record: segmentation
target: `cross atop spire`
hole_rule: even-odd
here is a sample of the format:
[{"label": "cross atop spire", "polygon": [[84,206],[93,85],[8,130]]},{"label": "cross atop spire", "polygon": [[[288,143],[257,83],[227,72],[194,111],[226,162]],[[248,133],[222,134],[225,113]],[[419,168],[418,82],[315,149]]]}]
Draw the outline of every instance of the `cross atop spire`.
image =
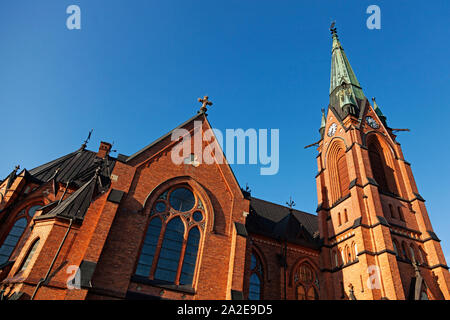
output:
[{"label": "cross atop spire", "polygon": [[330,30],[332,35],[335,35],[335,33],[337,37],[337,28],[335,26],[336,21],[334,21],[331,23]]},{"label": "cross atop spire", "polygon": [[200,109],[200,113],[206,113],[207,109],[207,106],[212,106],[213,104],[212,102],[208,100],[208,96],[204,96],[203,100],[201,97],[200,99],[199,97],[198,102],[202,103],[202,107]]}]

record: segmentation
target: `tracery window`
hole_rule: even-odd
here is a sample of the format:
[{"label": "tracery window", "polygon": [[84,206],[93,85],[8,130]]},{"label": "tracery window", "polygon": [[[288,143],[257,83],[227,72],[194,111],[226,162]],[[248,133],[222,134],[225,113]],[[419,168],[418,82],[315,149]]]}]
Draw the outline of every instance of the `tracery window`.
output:
[{"label": "tracery window", "polygon": [[312,267],[308,263],[304,262],[297,268],[294,274],[294,284],[295,284],[297,300],[317,300],[318,298],[316,285],[317,277]]},{"label": "tracery window", "polygon": [[153,280],[157,280],[178,285],[192,286],[195,272],[198,253],[202,232],[205,228],[206,214],[200,198],[187,186],[175,186],[161,194],[155,202],[151,210],[151,217],[141,250],[136,270],[136,275],[147,277]]},{"label": "tracery window", "polygon": [[252,253],[251,258],[250,273],[249,290],[248,299],[251,300],[260,300],[262,297],[262,288],[263,270],[261,262],[258,256],[254,253]]},{"label": "tracery window", "polygon": [[18,213],[16,220],[2,244],[0,248],[0,265],[7,262],[13,252],[24,232],[28,224],[31,220],[36,212],[42,205],[33,205],[22,210]]}]

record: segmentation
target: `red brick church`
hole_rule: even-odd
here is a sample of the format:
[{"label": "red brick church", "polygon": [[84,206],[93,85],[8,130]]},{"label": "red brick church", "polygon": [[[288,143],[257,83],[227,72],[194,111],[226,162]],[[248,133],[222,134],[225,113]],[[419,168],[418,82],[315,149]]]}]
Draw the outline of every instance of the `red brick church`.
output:
[{"label": "red brick church", "polygon": [[[318,200],[317,214],[306,213],[256,198],[240,186],[227,162],[213,164],[186,162],[176,166],[171,159],[171,151],[178,141],[172,141],[169,133],[132,155],[110,156],[111,144],[102,141],[97,152],[88,150],[86,144],[66,155],[30,170],[16,168],[0,183],[0,300],[78,299],[307,299],[390,300],[450,299],[450,277],[438,236],[434,232],[422,197],[417,188],[410,165],[404,158],[400,144],[377,103],[366,98],[338,38],[336,30],[332,28],[332,63],[328,110],[323,112],[317,149],[318,171],[316,177]],[[212,127],[206,116],[206,101],[199,112],[179,126],[192,134],[195,121],[201,121],[204,130]],[[207,143],[221,150],[216,140],[212,139]]]}]

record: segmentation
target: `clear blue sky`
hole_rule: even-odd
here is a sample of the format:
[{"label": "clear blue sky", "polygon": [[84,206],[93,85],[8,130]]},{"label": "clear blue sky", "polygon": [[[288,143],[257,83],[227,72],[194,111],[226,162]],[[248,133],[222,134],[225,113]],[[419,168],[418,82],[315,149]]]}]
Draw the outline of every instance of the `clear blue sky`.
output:
[{"label": "clear blue sky", "polygon": [[[317,197],[314,177],[317,171],[316,150],[302,148],[319,139],[320,109],[328,105],[331,48],[330,21],[336,19],[340,39],[367,97],[375,96],[392,127],[412,129],[410,133],[400,133],[398,139],[402,145],[406,160],[410,162],[421,194],[425,199],[434,228],[442,243],[446,256],[450,259],[449,178],[449,132],[450,54],[449,1],[407,1],[353,0],[265,1],[261,0],[155,1],[3,0],[0,4],[0,99],[2,142],[0,162],[0,176],[5,177],[17,163],[28,169],[78,149],[91,127],[95,130],[88,148],[96,151],[100,140],[114,142],[119,153],[130,155],[190,117],[198,110],[197,98],[208,94],[214,103],[208,117],[215,128],[280,128],[280,172],[273,176],[259,176],[259,166],[232,166],[242,187],[248,182],[254,196],[283,204],[292,196],[301,210],[315,212]],[[82,31],[69,31],[66,27],[66,8],[72,4],[80,5],[82,12]],[[366,29],[366,7],[375,3],[381,7],[381,30]]]}]

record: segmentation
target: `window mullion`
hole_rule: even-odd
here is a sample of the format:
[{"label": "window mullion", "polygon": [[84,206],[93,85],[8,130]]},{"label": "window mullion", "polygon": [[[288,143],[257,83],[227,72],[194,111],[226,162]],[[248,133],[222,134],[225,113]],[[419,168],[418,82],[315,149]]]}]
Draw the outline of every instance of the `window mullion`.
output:
[{"label": "window mullion", "polygon": [[186,231],[186,227],[184,233],[182,248],[181,249],[179,262],[176,276],[175,280],[175,284],[178,285],[179,285],[180,278],[182,270],[187,243],[189,233]]}]

